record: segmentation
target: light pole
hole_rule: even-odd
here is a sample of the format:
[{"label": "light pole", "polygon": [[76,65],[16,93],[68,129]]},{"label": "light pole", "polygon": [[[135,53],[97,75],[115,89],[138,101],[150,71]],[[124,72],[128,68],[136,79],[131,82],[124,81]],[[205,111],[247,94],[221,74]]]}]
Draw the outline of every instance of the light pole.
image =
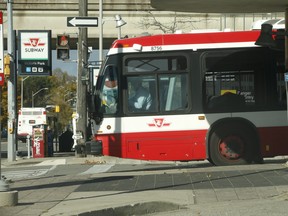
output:
[{"label": "light pole", "polygon": [[35,93],[34,94],[32,90],[32,107],[34,107],[34,96],[38,94],[40,92],[44,90],[48,90],[48,88],[43,88],[39,90]]},{"label": "light pole", "polygon": [[24,81],[30,77],[28,76],[24,78],[22,76],[21,81],[21,109],[23,107],[23,103],[24,99],[23,100],[24,94]]},{"label": "light pole", "polygon": [[[103,59],[103,26],[105,21],[108,21],[108,20],[109,19],[103,19],[103,15],[102,0],[99,0],[99,24],[100,22],[99,29],[99,60],[100,64],[102,63]],[[121,39],[121,27],[126,24],[127,24],[122,18],[120,15],[115,15],[113,21],[117,21],[116,22],[116,28],[118,28],[118,39]],[[112,18],[111,20],[109,20],[110,21],[112,21]]]},{"label": "light pole", "polygon": [[99,29],[99,60],[100,64],[102,64],[103,58],[103,0],[99,0],[99,24],[100,22]]}]

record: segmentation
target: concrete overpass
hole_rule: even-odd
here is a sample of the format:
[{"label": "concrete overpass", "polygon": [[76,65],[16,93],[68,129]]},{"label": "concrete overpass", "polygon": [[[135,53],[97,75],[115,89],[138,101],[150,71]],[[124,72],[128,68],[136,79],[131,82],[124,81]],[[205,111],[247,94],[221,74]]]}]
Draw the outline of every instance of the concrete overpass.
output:
[{"label": "concrete overpass", "polygon": [[[72,39],[72,48],[76,48],[78,28],[72,27],[67,27],[67,17],[79,16],[78,8],[79,0],[14,0],[13,9],[13,26],[15,30],[52,30],[52,35],[53,39],[52,44],[54,49],[56,34],[69,33]],[[150,5],[150,0],[133,0],[135,1],[124,0],[120,1],[104,0],[103,7],[103,13],[104,21],[103,28],[104,48],[108,48],[117,37],[118,31],[115,26],[114,16],[119,13],[128,24],[122,27],[122,35],[129,34],[139,35],[144,30],[137,28],[137,22],[145,15],[145,11],[150,10],[154,10]],[[88,28],[89,46],[93,46],[93,48],[98,48],[99,28]],[[89,0],[88,9],[88,16],[98,17],[99,13],[99,3],[95,0]],[[6,17],[6,8],[7,4],[3,1],[1,1],[0,8],[3,12],[4,20],[4,36],[6,39],[6,34],[7,26],[5,25]]]},{"label": "concrete overpass", "polygon": [[260,13],[284,12],[288,5],[287,0],[180,0],[176,1],[172,0],[151,0],[151,6],[158,10],[187,12],[202,13]]},{"label": "concrete overpass", "polygon": [[[103,45],[104,49],[109,48],[112,42],[117,38],[118,30],[115,26],[114,16],[119,13],[128,24],[121,28],[122,36],[127,35],[130,37],[146,32],[154,34],[163,32],[153,26],[153,22],[157,21],[167,25],[172,22],[174,22],[173,18],[189,20],[191,21],[184,31],[190,31],[193,29],[207,29],[216,28],[220,30],[227,28],[234,30],[240,30],[249,29],[253,21],[259,19],[267,19],[283,17],[282,13],[266,14],[252,14],[248,15],[238,14],[232,14],[229,8],[222,10],[231,14],[209,14],[213,8],[219,8],[216,0],[197,0],[195,4],[190,0],[181,0],[177,1],[167,0],[123,0],[119,1],[111,0],[103,0],[103,15],[104,19],[103,30]],[[71,17],[78,16],[78,8],[79,0],[14,0],[13,8],[14,30],[52,30],[52,48],[55,49],[55,38],[57,34],[68,33],[72,39],[71,43],[72,49],[76,49],[78,28],[72,27],[67,27],[67,17]],[[99,28],[88,28],[88,46],[93,46],[93,49],[98,49]],[[99,0],[88,0],[88,16],[99,17]],[[1,0],[0,7],[4,14],[4,37],[6,37],[6,3]],[[188,13],[175,13],[174,10],[183,11],[183,7]],[[146,22],[149,18],[152,25],[148,26]],[[193,8],[195,12],[201,12],[201,14],[197,13],[190,13]],[[256,2],[268,2],[267,0],[255,1]],[[250,5],[252,1],[244,0]],[[183,30],[183,26],[178,25],[180,29]]]}]

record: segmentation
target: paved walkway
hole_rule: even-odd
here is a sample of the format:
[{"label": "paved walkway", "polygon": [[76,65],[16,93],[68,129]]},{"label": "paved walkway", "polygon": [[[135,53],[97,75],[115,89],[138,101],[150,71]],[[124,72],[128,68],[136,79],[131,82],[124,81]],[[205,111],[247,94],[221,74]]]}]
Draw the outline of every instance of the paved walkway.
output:
[{"label": "paved walkway", "polygon": [[[23,166],[23,170],[33,166],[33,170],[38,169],[45,173],[25,178],[14,177],[14,182],[10,184],[10,188],[19,192],[19,205],[12,207],[0,207],[0,216],[28,216],[40,215],[44,216],[67,215],[80,215],[84,216],[93,215],[143,215],[147,214],[160,216],[169,215],[248,215],[286,215],[288,211],[288,167],[284,160],[274,162],[268,161],[264,164],[258,165],[223,167],[214,167],[206,162],[176,163],[157,163],[133,160],[126,160],[108,157],[82,158],[68,157],[70,158],[45,159],[44,161],[33,159],[24,162],[18,161],[14,163],[4,163],[2,172],[10,173],[12,167]],[[71,171],[71,166],[78,170],[77,174]]]}]

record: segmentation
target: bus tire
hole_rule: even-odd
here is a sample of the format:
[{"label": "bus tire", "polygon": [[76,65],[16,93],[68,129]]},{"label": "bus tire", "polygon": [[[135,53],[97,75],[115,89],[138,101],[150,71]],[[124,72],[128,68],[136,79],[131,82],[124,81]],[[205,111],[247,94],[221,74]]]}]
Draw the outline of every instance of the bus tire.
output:
[{"label": "bus tire", "polygon": [[213,131],[209,140],[209,156],[212,163],[218,166],[229,165],[237,165],[250,164],[252,161],[252,156],[254,151],[255,141],[251,132],[248,127],[242,126],[238,127],[234,127],[231,125],[227,125],[217,129],[214,132]]}]

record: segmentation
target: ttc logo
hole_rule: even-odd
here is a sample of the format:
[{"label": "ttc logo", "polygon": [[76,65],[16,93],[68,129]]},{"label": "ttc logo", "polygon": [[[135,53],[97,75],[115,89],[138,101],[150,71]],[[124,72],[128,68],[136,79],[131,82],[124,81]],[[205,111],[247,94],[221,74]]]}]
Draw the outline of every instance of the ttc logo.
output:
[{"label": "ttc logo", "polygon": [[25,46],[32,46],[34,47],[39,46],[43,46],[46,44],[44,43],[40,43],[40,38],[30,38],[29,41],[29,43],[24,43]]},{"label": "ttc logo", "polygon": [[165,119],[163,118],[154,118],[152,123],[148,123],[148,126],[152,127],[156,127],[160,128],[164,126],[170,126],[171,123],[169,123],[165,122]]}]

